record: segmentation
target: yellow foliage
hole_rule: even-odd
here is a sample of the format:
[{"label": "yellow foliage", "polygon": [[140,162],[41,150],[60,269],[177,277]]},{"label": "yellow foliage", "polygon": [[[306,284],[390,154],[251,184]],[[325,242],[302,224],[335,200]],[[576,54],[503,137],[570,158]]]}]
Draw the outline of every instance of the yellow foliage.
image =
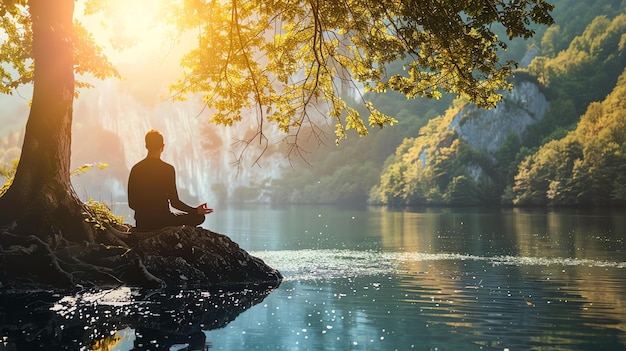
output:
[{"label": "yellow foliage", "polygon": [[[512,88],[506,80],[516,63],[497,64],[500,48],[507,46],[490,29],[496,21],[505,26],[510,37],[529,38],[533,33],[531,23],[552,24],[549,10],[553,7],[544,0],[521,0],[504,7],[492,0],[478,4],[470,0],[426,2],[383,0],[373,3],[361,0],[315,2],[271,1],[235,1],[225,2],[175,2],[171,10],[180,32],[191,31],[198,36],[198,48],[189,52],[180,63],[185,73],[171,88],[177,99],[184,99],[185,94],[203,94],[206,105],[216,111],[210,120],[216,124],[229,125],[242,120],[241,111],[258,104],[259,117],[274,122],[284,134],[299,129],[305,123],[316,124],[309,111],[322,111],[320,115],[335,121],[335,133],[338,141],[346,137],[346,130],[354,129],[359,136],[368,135],[368,127],[382,127],[393,124],[397,121],[381,113],[360,94],[361,87],[374,92],[398,91],[409,97],[424,96],[438,99],[444,91],[456,93],[483,107],[493,107],[501,98],[499,90]],[[368,126],[357,110],[348,106],[342,97],[348,93],[346,89],[356,92],[369,111]],[[408,62],[405,74],[386,76],[386,65],[403,59]]]},{"label": "yellow foliage", "polygon": [[114,334],[108,335],[103,338],[99,340],[95,340],[90,350],[97,351],[111,351],[125,339],[116,332]]},{"label": "yellow foliage", "polygon": [[87,172],[87,171],[95,166],[101,170],[107,167],[109,165],[105,163],[97,163],[95,164],[85,164],[81,166],[78,167],[70,172],[70,176],[78,176]]},{"label": "yellow foliage", "polygon": [[93,223],[95,228],[101,230],[105,230],[107,225],[119,225],[123,224],[123,216],[115,216],[112,212],[107,203],[95,201],[93,198],[90,198],[86,204],[88,212],[84,213],[85,217],[85,222]]}]

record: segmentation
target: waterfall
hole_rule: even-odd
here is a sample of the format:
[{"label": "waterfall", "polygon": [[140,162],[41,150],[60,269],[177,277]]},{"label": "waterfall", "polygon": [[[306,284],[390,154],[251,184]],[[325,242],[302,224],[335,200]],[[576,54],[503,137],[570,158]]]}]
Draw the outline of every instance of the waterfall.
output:
[{"label": "waterfall", "polygon": [[[164,136],[165,148],[161,158],[175,167],[179,194],[182,200],[193,206],[206,202],[210,205],[222,201],[227,201],[237,187],[248,187],[257,185],[262,181],[279,177],[288,161],[285,155],[278,152],[266,152],[256,166],[254,162],[262,150],[258,143],[254,143],[246,152],[240,165],[232,164],[239,151],[232,148],[234,140],[242,139],[251,128],[256,128],[254,116],[244,116],[244,121],[231,127],[213,125],[207,122],[210,116],[206,111],[200,114],[204,107],[197,101],[174,102],[162,101],[147,106],[131,94],[123,93],[118,81],[110,80],[96,83],[96,88],[81,92],[75,103],[72,157],[72,167],[76,168],[86,163],[107,163],[106,167],[100,170],[96,167],[72,179],[79,196],[85,201],[90,197],[98,201],[121,203],[127,202],[126,192],[127,179],[130,168],[146,156],[144,141],[145,132],[153,128],[158,129]],[[277,140],[281,138],[279,132],[265,126],[263,131]]]}]

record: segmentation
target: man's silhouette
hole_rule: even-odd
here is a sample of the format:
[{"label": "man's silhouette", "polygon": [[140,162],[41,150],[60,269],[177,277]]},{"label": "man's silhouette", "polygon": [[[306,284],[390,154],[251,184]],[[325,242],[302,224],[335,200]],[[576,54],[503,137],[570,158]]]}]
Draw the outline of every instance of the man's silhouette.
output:
[{"label": "man's silhouette", "polygon": [[[164,148],[163,135],[158,131],[153,129],[147,132],[145,139],[145,145],[148,151],[146,157],[131,168],[128,184],[128,193],[129,207],[135,211],[135,219],[137,229],[151,230],[171,226],[189,225],[194,226],[200,225],[205,219],[205,215],[214,212],[206,207],[206,203],[196,207],[191,207],[180,200],[177,192],[175,170],[173,166],[159,159]],[[182,212],[175,214],[170,211],[170,206]]]}]

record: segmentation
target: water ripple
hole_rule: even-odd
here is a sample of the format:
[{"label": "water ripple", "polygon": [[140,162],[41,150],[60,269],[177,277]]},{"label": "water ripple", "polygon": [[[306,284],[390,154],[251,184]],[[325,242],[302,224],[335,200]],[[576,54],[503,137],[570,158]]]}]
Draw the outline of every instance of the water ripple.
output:
[{"label": "water ripple", "polygon": [[314,280],[379,275],[395,273],[408,263],[431,261],[481,261],[494,265],[529,266],[584,266],[588,267],[625,268],[626,262],[557,257],[529,257],[507,256],[482,256],[454,253],[387,252],[348,250],[282,250],[278,251],[266,251],[250,252],[255,256],[260,257],[270,265],[280,270],[285,276],[285,280]]}]

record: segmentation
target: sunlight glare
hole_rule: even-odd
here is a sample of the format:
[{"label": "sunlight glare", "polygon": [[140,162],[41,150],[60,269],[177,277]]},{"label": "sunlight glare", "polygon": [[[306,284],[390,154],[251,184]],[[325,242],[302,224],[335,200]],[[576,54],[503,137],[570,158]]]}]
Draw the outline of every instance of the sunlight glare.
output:
[{"label": "sunlight glare", "polygon": [[104,26],[109,28],[114,46],[121,49],[131,49],[138,46],[141,47],[157,38],[161,38],[165,36],[165,25],[161,19],[165,10],[165,6],[162,1],[146,0],[127,1],[123,0],[109,0],[104,15]]},{"label": "sunlight glare", "polygon": [[174,38],[173,31],[168,25],[166,18],[170,3],[166,1],[144,0],[129,1],[123,0],[108,0],[103,11],[94,15],[85,16],[80,8],[76,8],[77,19],[83,23],[87,29],[93,33],[96,43],[101,45],[105,54],[111,62],[118,70],[123,79],[122,86],[125,92],[130,94],[147,106],[157,103],[168,93],[168,84],[174,81],[182,72],[178,64],[181,56],[186,52],[185,47]]}]

